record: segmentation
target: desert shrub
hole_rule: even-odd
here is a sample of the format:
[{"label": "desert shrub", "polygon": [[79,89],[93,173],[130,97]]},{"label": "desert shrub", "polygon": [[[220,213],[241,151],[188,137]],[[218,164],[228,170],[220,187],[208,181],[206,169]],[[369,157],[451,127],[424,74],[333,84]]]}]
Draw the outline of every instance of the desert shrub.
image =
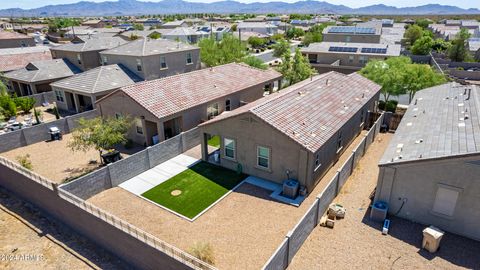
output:
[{"label": "desert shrub", "polygon": [[16,159],[21,166],[29,170],[32,170],[33,168],[33,166],[30,160],[30,155],[28,154],[24,154],[26,155],[21,155],[16,157]]},{"label": "desert shrub", "polygon": [[189,253],[196,257],[197,258],[209,264],[214,264],[214,254],[213,249],[209,243],[205,243],[197,242],[190,248]]}]

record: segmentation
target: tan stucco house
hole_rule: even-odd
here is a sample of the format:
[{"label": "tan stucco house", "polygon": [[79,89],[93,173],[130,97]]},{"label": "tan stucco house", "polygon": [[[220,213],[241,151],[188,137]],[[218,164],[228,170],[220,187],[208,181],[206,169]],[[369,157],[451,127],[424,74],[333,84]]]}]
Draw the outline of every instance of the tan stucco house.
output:
[{"label": "tan stucco house", "polygon": [[351,26],[330,26],[326,27],[323,31],[323,41],[327,42],[366,43],[380,43],[381,39],[382,28],[380,23],[380,25],[373,25]]},{"label": "tan stucco house", "polygon": [[195,127],[199,124],[215,117],[225,111],[229,111],[239,107],[243,104],[255,101],[263,96],[266,89],[272,89],[274,83],[281,80],[281,74],[272,70],[261,70],[241,64],[232,63],[168,77],[155,80],[142,82],[122,88],[97,101],[97,108],[103,117],[124,116],[131,116],[135,122],[128,136],[133,141],[142,145],[151,145],[177,135],[181,132]]},{"label": "tan stucco house", "polygon": [[369,111],[374,111],[379,96],[380,86],[356,73],[346,75],[334,72],[330,72],[308,79],[232,111],[226,112],[215,118],[200,125],[203,136],[202,145],[202,156],[205,161],[215,162],[209,156],[207,139],[214,135],[219,136],[221,143],[217,163],[221,166],[281,184],[285,179],[295,179],[310,192],[364,127]]},{"label": "tan stucco house", "polygon": [[433,225],[445,231],[480,240],[480,135],[480,87],[471,85],[462,86],[455,83],[448,83],[417,92],[379,163],[379,174],[375,197],[375,201],[382,201],[388,203],[388,213],[428,226]]},{"label": "tan stucco house", "polygon": [[35,46],[35,43],[34,38],[26,35],[11,31],[0,30],[0,48],[11,48],[26,47],[30,47]]}]

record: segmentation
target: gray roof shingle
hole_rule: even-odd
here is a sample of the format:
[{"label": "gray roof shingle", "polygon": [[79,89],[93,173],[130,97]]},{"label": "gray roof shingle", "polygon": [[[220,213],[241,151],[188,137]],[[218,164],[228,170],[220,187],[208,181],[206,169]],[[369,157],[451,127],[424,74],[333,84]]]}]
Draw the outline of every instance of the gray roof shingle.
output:
[{"label": "gray roof shingle", "polygon": [[171,52],[176,51],[183,51],[199,49],[198,47],[191,45],[179,42],[163,39],[137,39],[139,40],[132,41],[119,47],[101,52],[102,54],[119,55],[141,56],[145,56],[162,54]]},{"label": "gray roof shingle", "polygon": [[67,60],[63,59],[54,59],[52,60],[47,60],[31,62],[24,68],[5,73],[4,76],[5,78],[10,79],[27,82],[36,82],[59,79],[63,78],[68,77],[81,72],[82,71]]},{"label": "gray roof shingle", "polygon": [[54,87],[90,94],[101,93],[107,91],[114,90],[124,86],[130,85],[142,80],[139,77],[122,65],[114,64],[113,65],[101,66],[50,84]]},{"label": "gray roof shingle", "polygon": [[[385,165],[410,161],[441,158],[480,152],[480,89],[475,86],[464,86],[453,83],[449,83],[426,89],[416,93],[394,136],[380,161],[380,165]],[[471,94],[468,100],[468,89],[471,89]]]},{"label": "gray roof shingle", "polygon": [[51,48],[51,50],[80,52],[91,51],[95,51],[106,50],[114,48],[122,45],[128,42],[119,37],[103,37],[105,36],[99,37],[92,36],[89,38],[81,38],[84,43],[70,43]]},{"label": "gray roof shingle", "polygon": [[355,113],[380,91],[381,87],[373,82],[356,73],[346,75],[334,72],[329,72],[298,83],[279,92],[263,98],[227,113],[222,114],[213,119],[202,124],[206,125],[245,113],[251,113],[304,147],[311,152],[315,152],[345,124],[351,117]]}]

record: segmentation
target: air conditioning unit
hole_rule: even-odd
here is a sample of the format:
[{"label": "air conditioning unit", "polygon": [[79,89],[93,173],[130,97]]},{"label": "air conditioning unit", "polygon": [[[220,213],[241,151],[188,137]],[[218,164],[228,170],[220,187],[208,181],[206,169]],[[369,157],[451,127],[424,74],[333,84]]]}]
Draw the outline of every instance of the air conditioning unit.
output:
[{"label": "air conditioning unit", "polygon": [[283,186],[282,196],[288,197],[294,199],[297,197],[299,188],[299,182],[295,180],[291,179],[284,181]]}]

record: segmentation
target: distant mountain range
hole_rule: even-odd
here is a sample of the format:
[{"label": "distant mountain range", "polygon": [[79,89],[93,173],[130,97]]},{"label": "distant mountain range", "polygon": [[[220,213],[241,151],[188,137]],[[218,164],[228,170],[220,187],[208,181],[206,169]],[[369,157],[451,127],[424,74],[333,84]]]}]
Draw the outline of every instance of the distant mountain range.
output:
[{"label": "distant mountain range", "polygon": [[356,14],[381,15],[424,15],[433,14],[437,15],[448,14],[480,14],[480,10],[475,8],[465,9],[454,6],[432,4],[414,7],[399,8],[382,4],[363,7],[361,8],[352,8],[342,5],[331,4],[327,2],[310,0],[291,3],[280,2],[256,3],[242,3],[230,0],[210,3],[187,2],[182,0],[166,0],[159,2],[142,2],[134,0],[120,0],[115,2],[111,1],[98,3],[85,1],[72,4],[52,5],[31,9],[27,9],[13,8],[0,10],[0,17],[39,16],[88,16],[121,15],[157,14],[202,13],[311,13]]}]

